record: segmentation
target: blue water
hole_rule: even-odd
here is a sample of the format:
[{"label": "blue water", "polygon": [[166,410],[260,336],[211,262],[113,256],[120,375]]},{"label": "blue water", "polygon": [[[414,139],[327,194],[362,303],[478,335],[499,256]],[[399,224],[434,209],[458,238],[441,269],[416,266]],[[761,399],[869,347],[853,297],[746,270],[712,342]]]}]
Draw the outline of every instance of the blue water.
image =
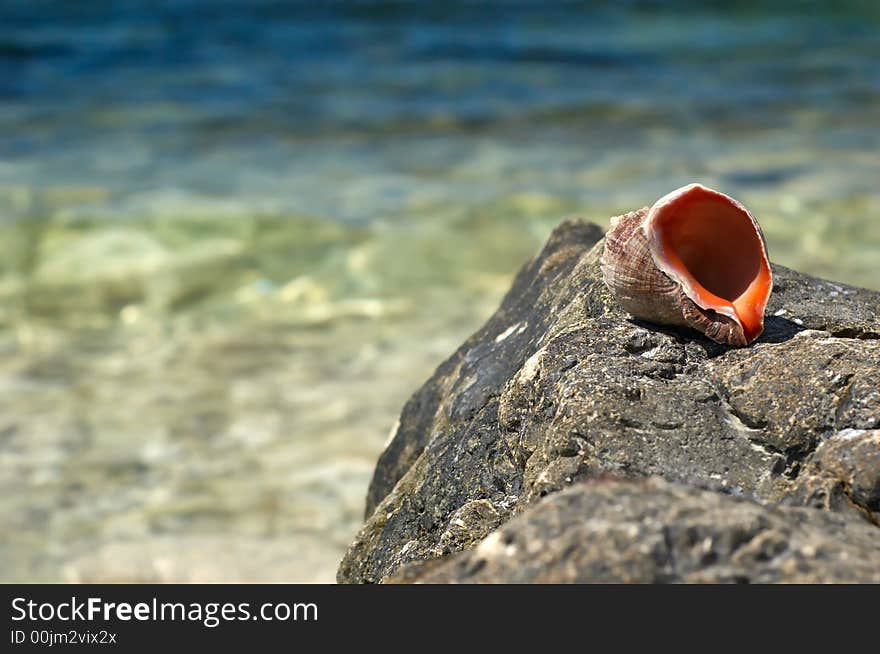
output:
[{"label": "blue water", "polygon": [[0,469],[0,581],[331,581],[342,552],[358,528],[372,467],[406,397],[493,311],[516,269],[532,256],[555,224],[573,214],[597,221],[650,203],[678,186],[697,180],[737,197],[759,218],[773,261],[837,280],[880,289],[880,7],[877,2],[369,2],[0,0]]},{"label": "blue water", "polygon": [[[624,193],[645,199],[683,175],[672,170],[747,146],[759,154],[797,149],[800,156],[780,164],[747,160],[716,175],[733,190],[777,183],[823,166],[811,153],[877,150],[880,94],[880,10],[876,3],[756,3],[638,2],[578,3],[512,2],[274,2],[270,1],[58,2],[0,2],[0,145],[3,157],[0,185],[102,185],[123,193],[172,187],[214,196],[272,197],[286,207],[333,219],[374,220],[377,212],[396,210],[416,186],[436,184],[440,194],[457,184],[445,178],[464,160],[478,156],[481,139],[510,148],[498,177],[514,172],[520,184],[573,196],[582,202],[622,194],[608,185],[564,179],[565,171],[600,163],[603,156],[642,158],[662,150],[665,164],[630,182],[648,182],[652,188]],[[332,189],[380,172],[393,176],[363,202],[334,202]],[[834,193],[874,192],[877,167],[862,175],[844,175]],[[494,193],[462,181],[466,198]],[[534,145],[556,148],[544,158],[527,156]]]}]

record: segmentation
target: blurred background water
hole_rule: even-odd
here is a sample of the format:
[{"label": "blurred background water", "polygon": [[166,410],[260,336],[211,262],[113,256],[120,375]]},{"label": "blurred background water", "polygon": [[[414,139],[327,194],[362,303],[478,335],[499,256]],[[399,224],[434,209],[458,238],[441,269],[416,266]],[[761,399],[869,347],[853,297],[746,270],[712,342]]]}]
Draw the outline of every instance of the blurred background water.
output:
[{"label": "blurred background water", "polygon": [[371,469],[404,400],[492,312],[515,272],[563,217],[580,214],[606,225],[608,217],[645,204],[695,179],[738,197],[759,216],[773,260],[819,275],[880,290],[880,4],[873,2],[280,2],[273,0],[60,1],[0,0],[0,521],[0,581],[328,581],[360,522]]}]

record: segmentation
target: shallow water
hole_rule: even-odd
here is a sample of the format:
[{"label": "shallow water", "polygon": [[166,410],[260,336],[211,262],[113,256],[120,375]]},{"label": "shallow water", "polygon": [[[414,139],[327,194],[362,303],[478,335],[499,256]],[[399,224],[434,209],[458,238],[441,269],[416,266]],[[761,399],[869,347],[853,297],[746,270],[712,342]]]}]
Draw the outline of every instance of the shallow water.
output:
[{"label": "shallow water", "polygon": [[0,580],[327,581],[359,524],[373,464],[404,400],[492,312],[514,273],[562,218],[578,214],[606,224],[609,216],[650,203],[671,189],[695,179],[736,196],[758,215],[774,261],[823,276],[880,290],[880,14],[873,3],[736,5],[734,10],[619,2],[588,11],[589,2],[550,9],[538,2],[498,8],[461,2],[424,7],[411,3],[188,2],[0,2],[0,518],[7,527],[0,548]]}]

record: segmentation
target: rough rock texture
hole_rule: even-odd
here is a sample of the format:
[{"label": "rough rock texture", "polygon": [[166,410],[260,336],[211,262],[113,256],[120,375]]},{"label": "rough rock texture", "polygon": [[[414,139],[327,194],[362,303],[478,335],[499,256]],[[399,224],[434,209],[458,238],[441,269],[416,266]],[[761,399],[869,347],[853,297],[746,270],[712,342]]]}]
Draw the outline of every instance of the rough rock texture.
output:
[{"label": "rough rock texture", "polygon": [[860,511],[871,522],[880,526],[880,430],[845,429],[838,432],[819,446],[805,470],[800,476],[790,497],[797,503],[829,509]]},{"label": "rough rock texture", "polygon": [[546,498],[493,533],[474,548],[435,565],[400,570],[391,580],[433,583],[461,582],[548,583],[573,582],[641,583],[683,582],[688,583],[773,583],[880,582],[880,551],[877,528],[827,512],[784,506],[766,507],[753,502],[652,478],[648,480],[584,482]]},{"label": "rough rock texture", "polygon": [[[688,511],[708,498],[718,502],[718,512],[703,510],[706,534],[721,538],[749,516],[763,516],[772,533],[787,534],[808,549],[821,542],[836,554],[823,558],[806,572],[781,561],[744,571],[732,560],[739,548],[721,547],[711,568],[662,564],[618,577],[585,563],[597,545],[572,541],[569,549],[550,548],[557,558],[533,579],[561,581],[743,579],[758,580],[869,579],[842,569],[849,555],[875,561],[880,543],[877,523],[880,470],[876,436],[880,419],[880,293],[820,280],[777,266],[763,337],[746,349],[729,349],[691,331],[660,327],[634,320],[618,307],[603,284],[598,264],[603,234],[596,225],[572,220],[558,226],[538,256],[523,268],[495,315],[447,360],[405,406],[396,433],[380,459],[367,498],[367,520],[339,567],[339,582],[385,581],[405,563],[432,560],[472,547],[517,514],[524,514],[497,533],[520,529],[528,542],[551,542],[554,533],[537,511],[589,522],[594,508],[612,502],[601,518],[621,527],[652,511],[656,523],[632,534],[632,553],[648,547],[662,525],[678,529]],[[675,486],[652,480],[672,504],[648,503],[650,485],[626,485],[627,508],[613,509],[619,482],[605,490],[600,480],[535,505],[539,499],[583,479],[604,480],[610,474],[617,478],[661,477]],[[476,578],[451,561],[440,579],[513,580],[498,563]],[[844,537],[838,523],[862,534],[846,547],[831,540]],[[583,509],[548,508],[576,495]],[[669,557],[685,556],[686,545],[672,544]],[[751,498],[751,502],[736,502],[725,494]],[[785,509],[762,506],[782,502]]]}]

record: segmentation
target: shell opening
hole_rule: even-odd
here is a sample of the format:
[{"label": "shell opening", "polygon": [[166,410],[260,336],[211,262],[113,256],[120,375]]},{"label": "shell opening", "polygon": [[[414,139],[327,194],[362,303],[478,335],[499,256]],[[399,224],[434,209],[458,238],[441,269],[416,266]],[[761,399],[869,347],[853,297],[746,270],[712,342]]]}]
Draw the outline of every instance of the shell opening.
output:
[{"label": "shell opening", "polygon": [[737,319],[742,326],[747,342],[757,337],[763,329],[763,314],[772,281],[771,273],[764,250],[762,238],[752,218],[743,207],[725,195],[695,184],[660,201],[653,209],[652,232],[663,258],[667,272],[674,272],[690,298],[703,309],[710,309]]}]

